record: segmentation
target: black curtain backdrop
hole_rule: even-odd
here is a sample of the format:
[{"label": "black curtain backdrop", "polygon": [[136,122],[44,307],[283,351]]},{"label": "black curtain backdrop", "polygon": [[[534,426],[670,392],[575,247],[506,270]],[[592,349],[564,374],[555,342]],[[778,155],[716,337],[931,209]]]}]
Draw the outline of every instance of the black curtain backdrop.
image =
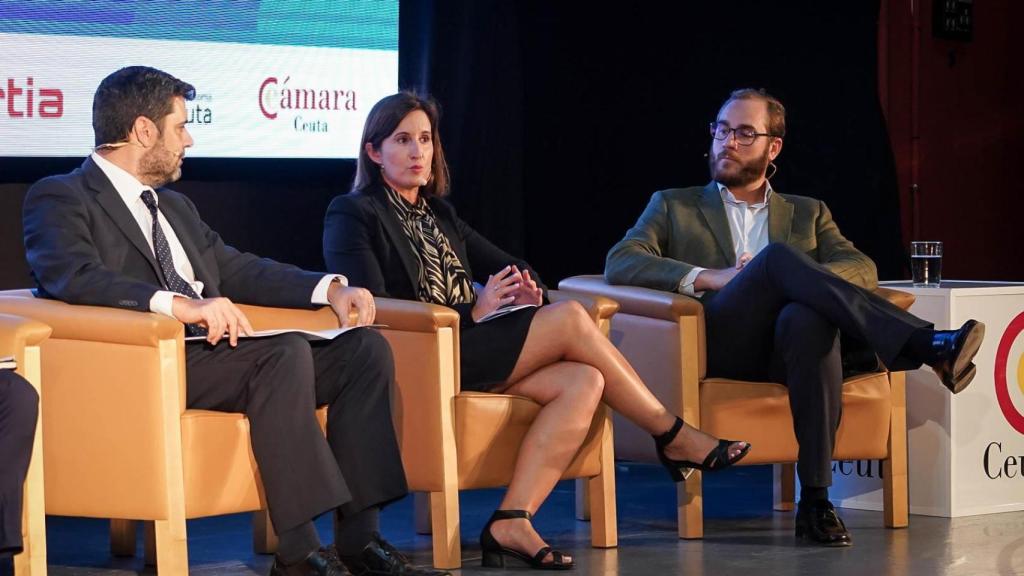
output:
[{"label": "black curtain backdrop", "polygon": [[509,251],[524,255],[550,284],[569,275],[602,272],[606,252],[635,221],[655,189],[706,184],[709,179],[705,155],[710,141],[706,127],[732,88],[763,86],[788,106],[788,134],[772,184],[779,192],[814,196],[827,202],[845,235],[878,263],[881,278],[901,278],[903,271],[895,171],[877,91],[877,2],[679,2],[623,4],[617,10],[598,10],[588,2],[435,2],[433,12],[434,34],[421,49],[431,59],[429,84],[444,108],[442,132],[453,172],[453,201],[464,218]]},{"label": "black curtain backdrop", "polygon": [[[877,2],[825,3],[815,2],[639,3],[608,11],[584,2],[422,1],[401,2],[400,86],[433,93],[444,109],[440,128],[453,173],[452,201],[464,219],[502,247],[529,260],[551,287],[568,275],[602,272],[605,253],[635,221],[655,189],[706,184],[707,125],[731,89],[762,86],[781,98],[788,110],[788,134],[773,184],[779,192],[815,196],[828,202],[843,232],[878,263],[882,278],[902,278],[902,257],[895,173],[877,93]],[[238,160],[186,159],[183,180],[173,186],[191,197],[209,224],[234,246],[312,269],[322,269],[321,242],[323,213],[332,196],[348,191],[355,168],[351,160]],[[20,203],[29,184],[42,176],[72,170],[82,159],[4,159],[0,159],[0,289],[31,286],[21,242]]]}]

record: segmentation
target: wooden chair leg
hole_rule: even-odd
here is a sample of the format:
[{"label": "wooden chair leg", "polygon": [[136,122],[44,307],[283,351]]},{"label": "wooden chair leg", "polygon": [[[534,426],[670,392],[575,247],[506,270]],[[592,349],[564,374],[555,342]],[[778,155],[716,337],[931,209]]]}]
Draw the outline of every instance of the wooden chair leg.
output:
[{"label": "wooden chair leg", "polygon": [[110,519],[110,551],[113,556],[126,557],[134,556],[136,552],[137,541],[136,537],[137,523],[135,520],[118,519]]},{"label": "wooden chair leg", "polygon": [[270,518],[268,510],[264,509],[253,513],[252,517],[253,529],[253,549],[256,554],[275,554],[278,544],[278,539]]},{"label": "wooden chair leg", "polygon": [[905,372],[890,373],[891,393],[891,410],[889,440],[889,457],[883,461],[883,501],[885,525],[891,528],[900,528],[908,526],[908,480],[905,378]]},{"label": "wooden chair leg", "polygon": [[432,532],[431,507],[431,498],[429,493],[423,492],[416,492],[414,495],[414,520],[416,533],[422,535],[430,535]]},{"label": "wooden chair leg", "polygon": [[188,555],[185,520],[183,519],[177,522],[167,521],[154,521],[154,536],[157,555],[157,573],[161,576],[175,576],[180,575],[184,576],[188,574]]},{"label": "wooden chair leg", "polygon": [[609,548],[617,546],[617,510],[615,486],[616,486],[612,421],[609,409],[604,407],[600,413],[602,433],[600,461],[601,463],[600,474],[586,480],[585,484],[580,480],[576,481],[577,510],[580,510],[580,496],[586,495],[589,506],[586,507],[591,523],[592,546],[600,548]]},{"label": "wooden chair leg", "polygon": [[447,491],[430,493],[430,511],[432,527],[433,559],[434,567],[442,570],[457,569],[461,567],[461,552],[458,489],[452,489]]},{"label": "wooden chair leg", "polygon": [[679,537],[683,539],[698,539],[703,537],[702,472],[696,471],[685,481],[677,484],[677,509]]},{"label": "wooden chair leg", "polygon": [[773,465],[773,490],[774,510],[779,511],[792,511],[795,507],[795,464],[790,463]]},{"label": "wooden chair leg", "polygon": [[584,478],[577,478],[574,482],[574,494],[575,500],[574,505],[576,521],[589,521],[591,517],[590,502],[591,496],[589,487],[590,479]]},{"label": "wooden chair leg", "polygon": [[[598,548],[611,548],[617,546],[617,513],[615,487],[614,462],[610,461],[606,464],[602,464],[602,473],[587,480],[587,491],[589,498],[589,510],[590,514],[592,546]],[[578,487],[580,482],[576,481]]]}]

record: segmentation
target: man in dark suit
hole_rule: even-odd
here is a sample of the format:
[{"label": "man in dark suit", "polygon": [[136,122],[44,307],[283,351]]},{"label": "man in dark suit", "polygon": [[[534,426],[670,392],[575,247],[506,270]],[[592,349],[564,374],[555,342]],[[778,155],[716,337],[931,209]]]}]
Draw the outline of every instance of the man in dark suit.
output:
[{"label": "man in dark suit", "polygon": [[[872,350],[892,370],[910,369],[928,363],[953,393],[961,391],[974,377],[973,358],[983,339],[984,326],[972,320],[956,331],[934,331],[932,325],[901,310],[870,292],[878,285],[875,264],[842,236],[823,202],[810,198],[776,193],[768,181],[785,136],[785,110],[780,102],[763,91],[746,89],[733,92],[710,127],[712,138],[709,165],[713,181],[706,186],[656,192],[635,226],[608,253],[605,274],[609,283],[628,284],[672,291],[701,298],[705,311],[708,376],[781,382],[788,387],[796,437],[800,446],[797,468],[802,487],[796,535],[830,547],[851,545],[851,537],[829,501],[827,489],[831,484],[831,457],[840,417],[843,360],[852,350],[840,350],[840,334],[856,348]],[[872,369],[878,366],[871,353]]]},{"label": "man in dark suit", "polygon": [[23,551],[22,530],[22,512],[24,483],[30,461],[38,415],[39,396],[29,382],[11,370],[0,369],[0,464],[0,541],[0,569],[7,558]]},{"label": "man in dark suit", "polygon": [[[346,565],[355,572],[404,574],[433,572],[416,569],[376,532],[380,507],[406,494],[407,488],[391,417],[389,395],[394,376],[390,347],[379,333],[370,329],[353,330],[324,345],[311,345],[295,334],[262,339],[239,339],[253,330],[233,301],[259,305],[309,308],[330,304],[344,326],[355,309],[360,326],[374,321],[374,299],[365,289],[348,286],[344,276],[313,273],[230,248],[201,220],[194,205],[186,197],[162,186],[179,179],[185,150],[193,144],[186,126],[185,101],[194,97],[194,87],[160,70],[138,66],[121,69],[101,81],[93,101],[94,152],[74,173],[42,179],[29,190],[23,209],[27,258],[42,295],[77,304],[97,305],[170,315],[185,324],[186,334],[205,338],[186,343],[187,404],[189,408],[244,412],[250,421],[252,444],[266,493],[270,515],[281,542],[270,574],[347,574]],[[337,513],[336,551],[321,547],[312,519],[330,509]],[[314,415],[316,405],[328,405],[327,439],[321,432]]]}]

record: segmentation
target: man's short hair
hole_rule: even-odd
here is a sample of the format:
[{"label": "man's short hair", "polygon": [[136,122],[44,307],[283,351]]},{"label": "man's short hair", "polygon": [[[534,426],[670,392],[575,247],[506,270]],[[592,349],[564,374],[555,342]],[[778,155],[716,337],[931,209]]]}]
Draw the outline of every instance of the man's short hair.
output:
[{"label": "man's short hair", "polygon": [[140,116],[149,117],[161,130],[161,120],[173,111],[173,98],[179,96],[187,100],[193,100],[196,91],[192,85],[158,69],[144,66],[132,66],[123,68],[109,75],[101,82],[94,95],[92,121],[96,146],[126,141],[136,119]]},{"label": "man's short hair", "polygon": [[778,99],[771,95],[764,89],[745,88],[732,91],[729,97],[722,105],[719,112],[732,101],[741,100],[760,100],[765,102],[767,106],[768,116],[768,132],[773,136],[781,138],[785,136],[786,130],[785,109],[782,103]]}]

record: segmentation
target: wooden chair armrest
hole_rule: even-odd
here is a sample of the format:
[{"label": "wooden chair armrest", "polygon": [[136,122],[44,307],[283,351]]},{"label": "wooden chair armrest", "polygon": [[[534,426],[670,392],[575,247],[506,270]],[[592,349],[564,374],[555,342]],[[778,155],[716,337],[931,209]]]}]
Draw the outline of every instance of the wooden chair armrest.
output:
[{"label": "wooden chair armrest", "polygon": [[906,292],[883,287],[877,287],[874,292],[877,295],[885,299],[904,310],[908,310],[914,302],[916,298],[913,294]]},{"label": "wooden chair armrest", "polygon": [[77,340],[156,347],[161,340],[181,339],[184,334],[184,325],[173,319],[156,314],[96,306],[72,305],[56,300],[35,297],[28,291],[0,292],[0,313],[11,314],[28,317],[46,324],[52,328],[52,337],[69,340]]},{"label": "wooden chair armrest", "polygon": [[25,346],[36,346],[50,335],[51,329],[43,323],[18,316],[6,314],[0,314],[0,356],[13,356],[18,357]]},{"label": "wooden chair armrest", "polygon": [[442,328],[453,328],[457,331],[460,320],[459,314],[453,309],[443,306],[415,301],[386,298],[376,298],[377,314],[376,323],[387,325],[389,330],[395,330],[408,332],[431,333],[436,332]]},{"label": "wooden chair armrest", "polygon": [[678,321],[680,317],[693,316],[703,321],[703,307],[697,299],[688,296],[657,290],[631,286],[609,285],[601,275],[572,276],[559,282],[559,289],[606,297],[611,299],[619,304],[619,312],[627,314],[642,316],[671,321]]},{"label": "wooden chair armrest", "polygon": [[551,290],[548,292],[549,300],[553,303],[563,301],[575,301],[579,303],[584,307],[595,322],[599,323],[603,320],[609,320],[619,309],[619,304],[612,299],[604,296],[571,290],[560,290]]}]

